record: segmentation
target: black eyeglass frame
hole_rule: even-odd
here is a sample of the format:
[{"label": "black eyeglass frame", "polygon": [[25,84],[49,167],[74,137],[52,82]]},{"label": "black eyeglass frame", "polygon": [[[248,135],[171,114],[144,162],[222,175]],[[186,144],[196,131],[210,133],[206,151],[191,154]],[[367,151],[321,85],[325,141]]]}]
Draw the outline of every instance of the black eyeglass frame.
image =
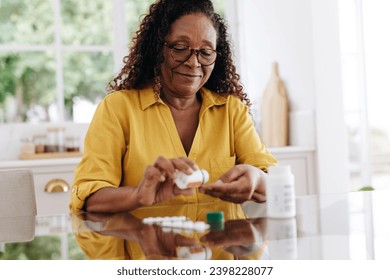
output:
[{"label": "black eyeglass frame", "polygon": [[[164,46],[170,49],[170,53],[172,58],[174,61],[183,63],[185,62],[195,53],[198,63],[202,65],[203,66],[209,66],[215,63],[219,54],[216,50],[212,49],[194,49],[189,47],[189,46],[182,44],[170,44],[166,42],[165,41]],[[199,60],[199,55],[201,50],[208,50],[213,52],[216,54],[215,59],[212,63],[206,64],[202,64]],[[174,58],[173,53],[175,46],[181,46],[185,47],[189,49],[190,53],[186,59],[182,60],[178,60]]]}]

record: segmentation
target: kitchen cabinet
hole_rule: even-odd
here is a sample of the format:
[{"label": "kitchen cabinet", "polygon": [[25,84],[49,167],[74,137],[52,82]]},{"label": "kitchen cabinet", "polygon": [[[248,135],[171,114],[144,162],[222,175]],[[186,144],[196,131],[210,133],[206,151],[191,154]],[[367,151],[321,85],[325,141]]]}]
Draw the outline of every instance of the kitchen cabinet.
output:
[{"label": "kitchen cabinet", "polygon": [[290,165],[293,174],[295,179],[295,189],[296,195],[309,195],[318,193],[316,173],[315,148],[290,146],[285,147],[277,147],[269,148],[269,150],[277,159],[280,165]]},{"label": "kitchen cabinet", "polygon": [[52,215],[65,214],[69,212],[68,207],[70,200],[70,187],[73,181],[74,175],[74,171],[80,159],[81,158],[67,158],[65,159],[54,159],[30,160],[0,161],[0,170],[11,169],[29,169],[33,172],[38,216],[39,215]]}]

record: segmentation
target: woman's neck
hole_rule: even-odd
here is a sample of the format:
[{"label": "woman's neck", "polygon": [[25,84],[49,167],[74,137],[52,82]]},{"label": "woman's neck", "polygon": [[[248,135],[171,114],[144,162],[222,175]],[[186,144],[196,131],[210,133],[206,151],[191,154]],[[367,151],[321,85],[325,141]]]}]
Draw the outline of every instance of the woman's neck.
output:
[{"label": "woman's neck", "polygon": [[169,107],[178,111],[184,111],[192,109],[199,108],[200,104],[200,101],[196,94],[193,98],[180,98],[162,94],[161,98]]}]

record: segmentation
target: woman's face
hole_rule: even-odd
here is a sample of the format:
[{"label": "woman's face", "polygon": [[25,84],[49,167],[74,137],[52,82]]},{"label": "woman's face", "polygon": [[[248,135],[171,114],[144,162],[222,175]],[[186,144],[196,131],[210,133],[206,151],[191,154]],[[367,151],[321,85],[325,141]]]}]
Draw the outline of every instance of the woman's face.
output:
[{"label": "woman's face", "polygon": [[[164,45],[163,54],[165,59],[161,68],[162,75],[161,79],[163,93],[182,98],[189,97],[193,97],[200,88],[206,83],[210,76],[214,67],[214,63],[208,66],[202,66],[199,62],[194,52],[186,62],[178,62],[173,59],[170,48]],[[187,46],[192,49],[209,49],[216,50],[217,33],[212,23],[205,15],[199,14],[189,14],[179,18],[171,25],[169,34],[166,36],[165,41],[170,46],[178,44]]]}]

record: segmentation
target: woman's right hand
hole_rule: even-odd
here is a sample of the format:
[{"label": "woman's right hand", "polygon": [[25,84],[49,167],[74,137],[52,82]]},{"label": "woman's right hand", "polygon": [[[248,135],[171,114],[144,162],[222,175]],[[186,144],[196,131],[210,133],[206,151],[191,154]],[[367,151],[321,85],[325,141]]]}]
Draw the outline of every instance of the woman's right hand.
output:
[{"label": "woman's right hand", "polygon": [[174,181],[176,177],[177,170],[189,175],[194,171],[198,169],[197,165],[190,159],[183,157],[169,159],[161,156],[159,156],[152,165],[146,167],[143,178],[138,186],[137,193],[141,205],[146,206],[165,201],[170,199],[178,195],[192,195],[195,191],[192,189],[187,189],[183,190],[177,187]]},{"label": "woman's right hand", "polygon": [[181,171],[187,174],[191,174],[194,170],[198,169],[197,165],[191,160],[183,157],[168,159],[164,157],[158,157],[153,164],[149,166],[145,169],[143,178],[138,186],[132,186],[110,187],[102,188],[92,194],[86,199],[84,209],[88,212],[113,213],[133,210],[139,207],[150,205],[168,200],[178,195],[190,195],[194,193],[193,189],[180,190],[174,183],[177,171]]}]

